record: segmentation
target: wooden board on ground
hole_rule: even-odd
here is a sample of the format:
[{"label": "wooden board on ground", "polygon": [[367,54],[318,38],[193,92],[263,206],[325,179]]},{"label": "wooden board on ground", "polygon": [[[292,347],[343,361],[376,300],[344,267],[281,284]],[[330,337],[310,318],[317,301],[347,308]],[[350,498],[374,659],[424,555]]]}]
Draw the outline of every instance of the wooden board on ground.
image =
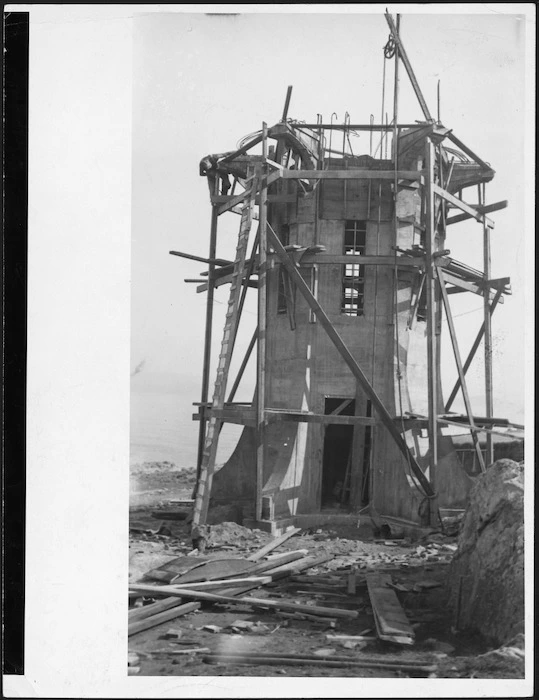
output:
[{"label": "wooden board on ground", "polygon": [[183,584],[235,577],[245,574],[256,567],[253,563],[244,559],[239,559],[223,558],[207,562],[173,579],[174,584]]},{"label": "wooden board on ground", "polygon": [[393,588],[391,576],[386,574],[366,574],[367,586],[375,620],[378,637],[383,640],[403,644],[413,644],[415,634]]},{"label": "wooden board on ground", "polygon": [[180,577],[191,574],[186,582],[204,581],[212,578],[222,578],[244,573],[254,567],[252,563],[243,558],[220,554],[197,558],[186,556],[179,557],[145,573],[144,577],[167,583],[179,581]]},{"label": "wooden board on ground", "polygon": [[216,603],[221,603],[237,605],[244,605],[256,608],[264,608],[311,614],[323,617],[335,617],[353,619],[358,618],[358,612],[354,610],[297,604],[286,601],[246,597],[238,598],[182,588],[180,589],[173,586],[158,586],[138,584],[130,584],[130,588],[145,595],[177,596],[183,598]]},{"label": "wooden board on ground", "polygon": [[252,561],[257,561],[267,554],[275,549],[296,534],[302,529],[293,527],[289,530],[280,536],[275,538],[259,550],[247,558]]}]

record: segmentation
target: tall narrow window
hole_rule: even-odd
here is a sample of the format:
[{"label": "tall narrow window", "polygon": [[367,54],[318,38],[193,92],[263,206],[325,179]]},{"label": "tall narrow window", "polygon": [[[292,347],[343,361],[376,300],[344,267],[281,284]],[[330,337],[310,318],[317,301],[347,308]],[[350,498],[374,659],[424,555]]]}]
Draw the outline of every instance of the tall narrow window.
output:
[{"label": "tall narrow window", "polygon": [[[277,313],[282,314],[287,313],[287,295],[288,291],[285,282],[285,270],[281,264],[279,267],[279,279],[278,294]],[[280,241],[284,247],[289,245],[289,224],[284,224],[280,226],[279,237]]]},{"label": "tall narrow window", "polygon": [[[349,264],[343,265],[343,277],[341,307],[341,313],[350,316],[359,316],[364,314],[364,272],[365,266],[351,260]],[[366,239],[366,221],[359,221],[351,220],[346,222],[344,236],[344,255],[356,258],[365,255]]]}]

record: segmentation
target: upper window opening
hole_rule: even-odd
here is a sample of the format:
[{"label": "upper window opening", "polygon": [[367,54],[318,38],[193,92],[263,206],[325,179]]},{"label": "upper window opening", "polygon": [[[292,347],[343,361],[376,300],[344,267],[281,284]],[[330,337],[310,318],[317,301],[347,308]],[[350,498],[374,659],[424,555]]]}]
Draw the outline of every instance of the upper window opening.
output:
[{"label": "upper window opening", "polygon": [[[365,266],[354,261],[343,265],[343,278],[341,304],[341,311],[344,315],[355,316],[364,315],[364,272]],[[349,220],[345,222],[344,243],[344,255],[356,258],[365,255],[366,243],[366,221]]]}]

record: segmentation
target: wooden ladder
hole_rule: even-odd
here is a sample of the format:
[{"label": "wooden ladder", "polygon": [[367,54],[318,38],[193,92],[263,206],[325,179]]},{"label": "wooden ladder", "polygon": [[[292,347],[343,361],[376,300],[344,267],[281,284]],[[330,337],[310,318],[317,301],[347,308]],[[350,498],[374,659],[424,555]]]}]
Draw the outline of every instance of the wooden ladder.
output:
[{"label": "wooden ladder", "polygon": [[212,410],[208,423],[193,513],[193,533],[198,532],[198,527],[205,524],[208,509],[220,430],[222,425],[221,413],[224,407],[228,376],[234,343],[239,321],[239,308],[249,236],[252,224],[253,209],[258,188],[258,177],[252,174],[246,179],[251,191],[243,203],[235,260],[231,280],[229,298],[212,402]]}]

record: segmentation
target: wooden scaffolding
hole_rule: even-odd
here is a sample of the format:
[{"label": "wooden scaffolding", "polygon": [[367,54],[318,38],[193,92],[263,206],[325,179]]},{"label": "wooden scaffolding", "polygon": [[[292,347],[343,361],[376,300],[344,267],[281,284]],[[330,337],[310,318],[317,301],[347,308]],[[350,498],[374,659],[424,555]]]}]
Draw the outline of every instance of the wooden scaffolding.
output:
[{"label": "wooden scaffolding", "polygon": [[[197,528],[206,523],[220,429],[225,422],[253,427],[256,432],[256,521],[262,520],[264,443],[267,425],[274,421],[315,422],[324,424],[381,425],[399,448],[430,505],[428,521],[432,526],[438,522],[437,473],[439,425],[454,425],[456,417],[448,412],[460,391],[467,411],[457,424],[469,429],[481,472],[493,461],[492,427],[498,422],[493,413],[491,317],[496,307],[510,291],[509,278],[491,279],[490,234],[495,224],[487,215],[508,205],[505,201],[487,204],[485,182],[495,174],[491,167],[430,114],[399,34],[399,22],[386,13],[391,36],[385,55],[395,59],[394,118],[392,124],[321,123],[306,124],[287,120],[291,91],[289,87],[281,121],[269,129],[264,122],[260,131],[233,153],[222,154],[206,163],[212,211],[208,258],[170,251],[174,254],[208,263],[207,280],[185,280],[199,283],[197,291],[207,293],[202,389],[196,419],[200,421],[196,495],[192,524]],[[301,188],[311,188],[326,180],[355,181],[389,181],[395,185],[404,182],[421,187],[425,217],[424,250],[395,250],[395,255],[364,255],[362,264],[392,268],[421,270],[422,288],[416,293],[416,304],[424,289],[426,304],[428,389],[428,415],[391,415],[316,297],[316,271],[319,265],[350,262],[345,256],[327,254],[321,245],[305,249],[284,245],[268,220],[268,203],[292,201],[292,196],[270,187],[273,183],[294,180]],[[288,288],[299,292],[373,406],[373,416],[342,415],[338,409],[329,415],[280,409],[267,405],[265,394],[266,350],[266,276],[269,263],[280,265]],[[384,169],[328,169],[325,165],[329,152],[322,144],[334,134],[346,135],[346,130],[393,136],[395,167]],[[435,251],[435,232],[467,219],[477,220],[482,232],[483,268],[480,272],[449,257],[449,251]],[[483,297],[483,322],[465,360],[461,352],[450,303],[451,294],[469,292]],[[258,297],[258,325],[227,396],[229,370],[247,289],[256,288]],[[441,306],[445,311],[458,377],[441,414],[438,405]],[[471,204],[447,190],[454,171],[455,158],[448,162],[449,142],[481,175],[477,202]],[[214,289],[225,284],[231,285],[213,398],[209,401]],[[398,122],[398,64],[403,64],[425,118],[422,123],[404,124]],[[482,340],[484,345],[485,414],[480,420],[474,416],[465,378]],[[419,128],[426,145],[422,170],[399,169],[397,145],[404,131]],[[241,215],[235,260],[223,260],[215,257],[219,217],[229,211]],[[427,478],[403,436],[403,431],[414,426],[427,428],[430,460]],[[255,345],[257,349],[256,376],[256,399],[253,405],[234,402],[235,394]],[[301,168],[283,166],[283,154],[287,144],[305,152],[303,163],[314,162],[315,167]],[[315,162],[302,135],[311,130],[318,136],[318,151]],[[299,266],[312,268],[311,284],[306,283]],[[486,433],[486,457],[483,453],[477,435]],[[252,149],[261,145],[262,156],[248,155]],[[255,205],[258,209],[258,225],[254,233]],[[247,257],[248,245],[253,239],[251,258]],[[292,329],[294,309],[288,308]],[[231,193],[228,180],[231,175],[234,181]],[[277,144],[269,149],[270,139]]]}]

